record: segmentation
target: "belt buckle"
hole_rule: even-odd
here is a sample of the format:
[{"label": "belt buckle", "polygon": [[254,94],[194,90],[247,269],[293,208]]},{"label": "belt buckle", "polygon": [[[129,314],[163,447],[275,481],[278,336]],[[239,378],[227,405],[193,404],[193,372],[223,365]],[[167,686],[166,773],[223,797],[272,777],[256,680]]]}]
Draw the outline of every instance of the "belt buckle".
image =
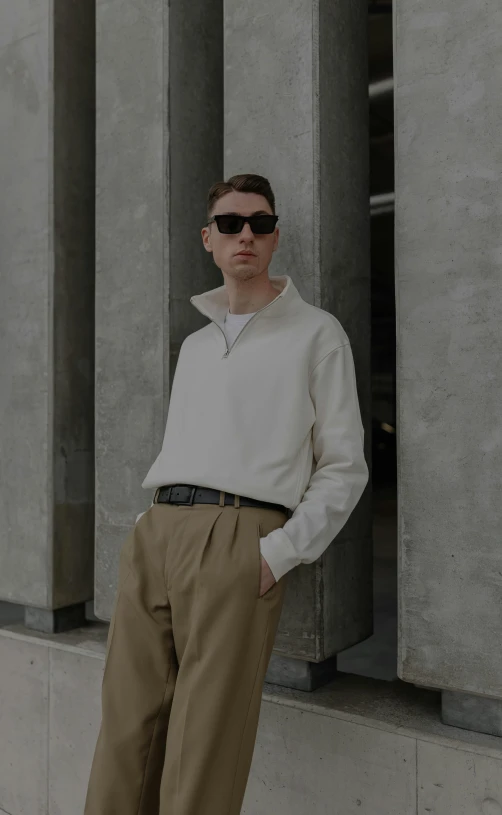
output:
[{"label": "belt buckle", "polygon": [[188,501],[183,501],[175,500],[175,501],[178,505],[193,506],[194,498],[197,488],[198,487],[195,486],[187,488],[190,489],[191,493],[190,497]]}]

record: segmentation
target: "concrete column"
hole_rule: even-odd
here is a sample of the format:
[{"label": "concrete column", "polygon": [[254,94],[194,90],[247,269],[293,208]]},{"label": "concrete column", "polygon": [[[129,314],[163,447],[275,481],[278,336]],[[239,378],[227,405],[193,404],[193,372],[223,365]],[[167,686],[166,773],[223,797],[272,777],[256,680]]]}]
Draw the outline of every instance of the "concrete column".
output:
[{"label": "concrete column", "polygon": [[199,232],[205,221],[205,205],[208,188],[223,175],[223,138],[222,7],[199,0],[188,3],[177,0],[124,0],[112,2],[97,1],[97,254],[96,315],[96,614],[109,620],[115,591],[119,550],[138,513],[146,509],[152,498],[140,486],[161,446],[167,414],[171,384],[180,347],[185,336],[208,323],[189,303],[190,295],[222,284],[221,274],[203,248]]},{"label": "concrete column", "polygon": [[441,4],[403,0],[395,5],[396,216],[398,435],[400,589],[399,674],[406,681],[442,689],[444,721],[487,732],[487,716],[502,735],[502,552],[501,548],[502,442],[501,428],[502,334],[502,252],[500,234],[500,181],[502,174],[500,88],[502,84],[502,9],[498,0],[446,0]]},{"label": "concrete column", "polygon": [[0,4],[0,268],[0,519],[0,599],[26,605],[26,624],[51,633],[83,622],[85,601],[93,596],[93,386],[94,227],[94,5],[64,0],[18,0]]},{"label": "concrete column", "polygon": [[[366,437],[366,457],[371,466],[369,207],[368,154],[367,0],[273,0],[256,0],[251,5],[243,0],[225,0],[225,177],[242,172],[255,172],[268,177],[276,195],[281,241],[271,267],[271,275],[287,271],[306,300],[336,315],[351,338]],[[334,543],[317,563],[293,570],[269,673],[270,681],[308,689],[329,679],[336,661],[332,656],[372,634],[371,491],[369,485],[354,513]],[[329,659],[330,670],[319,663]]]}]

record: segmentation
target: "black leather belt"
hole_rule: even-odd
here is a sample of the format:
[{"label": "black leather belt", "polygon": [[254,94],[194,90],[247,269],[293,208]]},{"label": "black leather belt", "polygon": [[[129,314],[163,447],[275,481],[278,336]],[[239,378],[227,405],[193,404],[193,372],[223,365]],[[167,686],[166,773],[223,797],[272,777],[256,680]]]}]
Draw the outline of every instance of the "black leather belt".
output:
[{"label": "black leather belt", "polygon": [[[220,491],[215,489],[180,484],[176,485],[163,486],[157,489],[154,498],[154,503],[174,503],[174,504],[191,506],[195,503],[204,504],[219,504],[220,500]],[[255,499],[239,496],[239,506],[261,507],[280,511],[289,516],[291,511],[283,505],[260,501]],[[235,505],[235,495],[224,492],[224,505]]]}]

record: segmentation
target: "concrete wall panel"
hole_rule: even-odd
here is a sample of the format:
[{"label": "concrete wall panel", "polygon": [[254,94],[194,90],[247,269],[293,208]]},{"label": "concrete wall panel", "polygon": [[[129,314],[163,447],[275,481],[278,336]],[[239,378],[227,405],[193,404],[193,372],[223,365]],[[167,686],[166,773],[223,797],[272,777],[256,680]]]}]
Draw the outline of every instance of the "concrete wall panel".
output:
[{"label": "concrete wall panel", "polygon": [[[49,712],[49,815],[83,814],[89,774],[101,720],[101,686],[103,675],[103,660],[61,649],[48,649],[50,656],[50,686],[51,690]],[[76,697],[76,689],[78,689],[78,703]]]},{"label": "concrete wall panel", "polygon": [[498,0],[445,2],[439,12],[436,3],[407,0],[396,4],[395,104],[396,120],[396,256],[400,592],[399,675],[405,680],[429,686],[502,697],[502,550],[500,545],[502,477],[502,378],[500,202],[502,112],[498,103],[502,81],[502,11]]},{"label": "concrete wall panel", "polygon": [[29,813],[47,815],[48,744],[47,740],[48,724],[49,676],[48,666],[49,660],[48,649],[36,643],[11,639],[0,636],[0,813],[3,809],[10,815],[25,815]]},{"label": "concrete wall panel", "polygon": [[418,815],[429,813],[436,815],[471,815],[479,813],[483,815],[500,815],[502,811],[502,761],[494,757],[450,749],[444,746],[419,741],[417,745],[417,761]]},{"label": "concrete wall panel", "polygon": [[94,17],[92,4],[22,0],[0,6],[0,89],[1,127],[0,176],[0,350],[0,513],[3,520],[0,530],[0,597],[9,601],[52,609],[88,599],[92,593],[93,428],[92,366],[93,362],[94,190]]},{"label": "concrete wall panel", "polygon": [[[271,264],[270,274],[289,274],[305,300],[336,315],[349,335],[354,355],[362,415],[366,431],[366,458],[371,468],[369,217],[367,69],[367,2],[348,0],[337,1],[279,0],[272,5],[266,0],[258,0],[250,5],[242,0],[225,0],[225,42],[224,65],[225,87],[225,177],[244,172],[260,173],[270,180],[278,208],[280,236],[279,247]],[[319,662],[372,634],[371,489],[369,485],[356,509],[334,544],[316,564],[298,569],[292,577],[276,641],[276,652]]]},{"label": "concrete wall panel", "polygon": [[118,552],[138,513],[147,508],[154,496],[141,490],[141,483],[160,450],[169,402],[170,387],[183,338],[207,322],[188,302],[191,295],[222,284],[220,271],[210,262],[199,235],[205,219],[205,200],[209,186],[222,177],[222,8],[197,0],[189,4],[145,1],[97,2],[97,220],[96,341],[96,614],[103,619],[110,618],[116,584]]}]

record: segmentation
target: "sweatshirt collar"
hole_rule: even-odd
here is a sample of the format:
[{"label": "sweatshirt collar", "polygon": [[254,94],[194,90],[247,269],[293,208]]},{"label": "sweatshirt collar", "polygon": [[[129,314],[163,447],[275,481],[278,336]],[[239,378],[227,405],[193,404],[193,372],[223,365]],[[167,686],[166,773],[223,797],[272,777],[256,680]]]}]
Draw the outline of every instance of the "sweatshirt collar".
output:
[{"label": "sweatshirt collar", "polygon": [[[285,275],[270,276],[270,282],[279,291],[277,296],[269,305],[258,310],[257,315],[263,310],[262,317],[277,317],[289,313],[294,313],[302,299],[290,276]],[[225,284],[215,289],[191,297],[190,302],[203,314],[218,324],[223,325],[226,314],[229,308],[229,301],[228,294]]]}]

